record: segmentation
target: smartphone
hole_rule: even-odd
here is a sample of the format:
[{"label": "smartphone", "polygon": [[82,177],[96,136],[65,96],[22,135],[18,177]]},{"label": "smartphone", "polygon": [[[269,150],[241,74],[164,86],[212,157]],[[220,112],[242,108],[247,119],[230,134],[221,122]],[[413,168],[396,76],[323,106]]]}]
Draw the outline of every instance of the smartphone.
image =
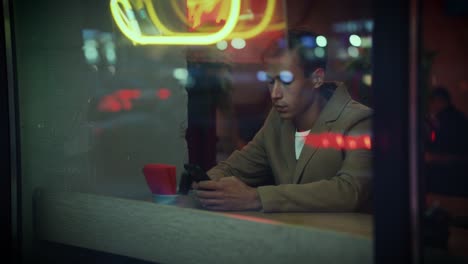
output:
[{"label": "smartphone", "polygon": [[204,170],[199,166],[194,164],[184,164],[185,171],[182,173],[181,178],[179,184],[179,191],[177,191],[181,194],[187,195],[189,192],[191,188],[191,186],[193,182],[197,182],[197,183],[201,181],[211,180]]},{"label": "smartphone", "polygon": [[193,164],[184,164],[184,167],[193,181],[197,182],[197,183],[201,181],[206,181],[211,180],[209,176],[206,173],[200,166]]}]

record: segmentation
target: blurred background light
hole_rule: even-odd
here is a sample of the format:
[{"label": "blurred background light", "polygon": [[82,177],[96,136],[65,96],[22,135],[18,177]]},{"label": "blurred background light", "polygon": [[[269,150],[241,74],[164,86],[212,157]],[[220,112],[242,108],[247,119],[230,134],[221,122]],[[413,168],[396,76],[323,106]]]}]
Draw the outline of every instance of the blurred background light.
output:
[{"label": "blurred background light", "polygon": [[351,36],[350,34],[349,40],[350,44],[356,47],[357,47],[361,46],[362,42],[360,37],[357,35],[356,34],[352,34]]},{"label": "blurred background light", "polygon": [[306,60],[313,60],[315,56],[314,51],[314,49],[306,49],[304,52],[304,56]]},{"label": "blurred background light", "polygon": [[326,47],[327,45],[327,40],[324,36],[320,35],[321,36],[317,36],[316,41],[316,42],[319,47]]},{"label": "blurred background light", "polygon": [[169,89],[165,88],[163,88],[159,89],[156,93],[156,95],[159,99],[163,100],[167,100],[171,95],[171,91]]},{"label": "blurred background light", "polygon": [[[110,0],[110,8],[113,19],[117,26],[124,35],[133,42],[134,45],[138,44],[145,45],[209,45],[214,44],[221,40],[226,38],[233,30],[237,24],[240,12],[241,2],[240,0],[230,0],[230,8],[221,16],[225,17],[223,27],[216,32],[208,33],[178,33],[168,36],[163,36],[145,35],[141,30],[133,12],[133,8],[129,0]],[[194,24],[198,23],[198,15],[195,18]],[[208,1],[204,1],[205,5],[211,6]],[[204,10],[197,10],[202,11],[199,15],[203,14]],[[152,3],[152,1],[146,1],[146,3]],[[162,23],[156,26],[164,26]],[[188,1],[186,5],[190,5]]]},{"label": "blurred background light", "polygon": [[353,58],[357,58],[359,56],[359,52],[358,48],[354,47],[355,46],[352,46],[348,47],[348,55]]},{"label": "blurred background light", "polygon": [[373,30],[373,26],[374,24],[372,20],[352,20],[348,21],[345,21],[333,24],[333,30],[338,33],[352,33],[365,31],[366,32],[372,32]]},{"label": "blurred background light", "polygon": [[315,41],[314,37],[310,36],[305,36],[301,38],[302,45],[304,45],[306,47],[313,48],[315,45]]},{"label": "blurred background light", "polygon": [[107,61],[111,64],[115,64],[116,62],[116,55],[115,50],[110,48],[106,48],[106,57]]},{"label": "blurred background light", "polygon": [[84,55],[88,63],[92,64],[96,64],[99,60],[99,54],[96,48],[94,47],[85,47],[83,48],[84,52]]},{"label": "blurred background light", "polygon": [[236,49],[243,49],[246,45],[246,41],[243,39],[239,38],[235,38],[233,39],[232,39],[231,43],[232,47],[234,47]]},{"label": "blurred background light", "polygon": [[216,43],[216,47],[220,50],[226,50],[228,46],[228,44],[226,40],[222,40]]},{"label": "blurred background light", "polygon": [[371,74],[364,74],[362,78],[362,81],[365,85],[370,86],[372,85],[372,78]]},{"label": "blurred background light", "polygon": [[370,37],[363,37],[361,38],[362,44],[361,42],[361,47],[366,48],[371,48],[372,46],[372,37],[368,36]]},{"label": "blurred background light", "polygon": [[257,79],[261,82],[266,82],[268,78],[266,72],[264,71],[258,71],[257,74]]},{"label": "blurred background light", "polygon": [[346,60],[349,56],[347,51],[343,48],[339,48],[336,55],[338,59],[342,60]]},{"label": "blurred background light", "polygon": [[116,67],[112,65],[111,65],[109,67],[108,65],[108,70],[113,76],[116,72]]},{"label": "blurred background light", "polygon": [[325,55],[325,49],[321,47],[317,47],[314,49],[314,53],[316,57],[323,58]]},{"label": "blurred background light", "polygon": [[187,69],[183,68],[178,68],[174,69],[173,73],[173,77],[178,80],[186,80],[188,76],[188,72]]}]

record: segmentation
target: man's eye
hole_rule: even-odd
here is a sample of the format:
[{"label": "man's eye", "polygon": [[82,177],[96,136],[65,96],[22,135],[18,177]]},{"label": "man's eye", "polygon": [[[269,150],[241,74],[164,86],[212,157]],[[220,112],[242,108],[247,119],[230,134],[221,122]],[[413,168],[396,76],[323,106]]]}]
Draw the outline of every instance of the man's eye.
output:
[{"label": "man's eye", "polygon": [[268,84],[273,85],[275,81],[275,79],[269,76],[268,76],[266,81]]},{"label": "man's eye", "polygon": [[283,84],[287,85],[291,84],[294,80],[294,76],[292,72],[285,70],[280,72],[279,77],[280,79]]}]

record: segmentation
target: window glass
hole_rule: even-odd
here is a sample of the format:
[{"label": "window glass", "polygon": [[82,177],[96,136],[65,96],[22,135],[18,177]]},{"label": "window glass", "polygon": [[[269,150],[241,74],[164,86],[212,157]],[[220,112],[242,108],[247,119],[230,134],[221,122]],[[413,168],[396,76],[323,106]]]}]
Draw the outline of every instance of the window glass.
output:
[{"label": "window glass", "polygon": [[[17,85],[18,89],[21,151],[23,235],[25,247],[32,247],[34,232],[33,198],[38,189],[157,202],[155,194],[160,190],[150,178],[154,171],[164,171],[175,177],[165,195],[179,193],[184,183],[185,164],[194,164],[205,172],[220,163],[230,165],[232,153],[248,153],[246,162],[232,165],[231,173],[257,192],[257,216],[272,217],[271,212],[279,212],[278,220],[284,219],[288,223],[317,227],[372,239],[372,138],[370,115],[373,104],[372,69],[371,61],[373,22],[370,1],[326,1],[236,0],[225,1],[187,0],[32,1],[18,0],[14,2]],[[267,201],[268,189],[279,192],[283,186],[297,188],[298,192],[290,191],[287,205]],[[201,206],[193,191],[189,193],[200,210],[214,209]],[[291,125],[287,133],[270,128],[281,124],[281,128]],[[351,214],[322,214],[325,212],[346,212]],[[281,215],[300,211],[295,217]],[[314,222],[314,213],[324,218]],[[217,174],[215,170],[209,173],[210,178]],[[299,190],[301,186],[307,186],[306,192]],[[261,154],[252,148],[263,148]],[[240,211],[249,211],[242,205]],[[298,33],[294,40],[287,39]]]},{"label": "window glass", "polygon": [[468,24],[468,11],[466,2],[460,1],[426,1],[423,6],[422,13],[422,49],[421,53],[423,113],[424,164],[421,176],[425,206],[423,221],[424,244],[426,248],[435,249],[456,257],[467,257],[466,245],[467,237],[466,233],[468,210],[468,192],[466,187],[468,182],[466,175],[468,156],[467,136],[468,132],[467,115],[468,90],[466,68],[466,45],[468,40],[465,28]]}]

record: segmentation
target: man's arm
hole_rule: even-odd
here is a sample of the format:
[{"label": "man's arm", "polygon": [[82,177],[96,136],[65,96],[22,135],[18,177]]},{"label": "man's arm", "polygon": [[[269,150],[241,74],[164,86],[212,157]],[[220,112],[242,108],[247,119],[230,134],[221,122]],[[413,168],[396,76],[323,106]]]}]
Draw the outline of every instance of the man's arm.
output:
[{"label": "man's arm", "polygon": [[225,161],[220,162],[219,164],[207,172],[212,181],[202,181],[192,185],[196,191],[196,195],[203,207],[212,210],[260,210],[262,207],[257,190],[254,186],[259,186],[272,181],[265,151],[263,145],[263,127],[256,135],[253,140],[240,151],[236,151]]},{"label": "man's arm", "polygon": [[261,205],[257,189],[251,186],[258,186],[272,183],[271,171],[265,149],[264,142],[264,135],[266,127],[270,125],[271,111],[263,126],[257,133],[253,139],[241,151],[236,151],[225,161],[220,162],[219,164],[207,172],[208,176],[214,181],[204,181],[193,185],[196,190],[196,194],[201,203],[205,208],[213,210],[257,210],[261,209]]},{"label": "man's arm", "polygon": [[236,176],[243,182],[250,186],[258,186],[271,183],[271,170],[269,166],[264,144],[264,135],[266,128],[270,123],[271,113],[269,114],[263,126],[249,143],[240,150],[234,151],[227,160],[221,162],[207,172],[211,179],[219,179],[223,177]]},{"label": "man's arm", "polygon": [[[365,201],[369,199],[372,170],[372,152],[368,149],[359,149],[355,150],[346,150],[342,167],[332,179],[303,184],[287,184],[275,186],[262,186],[257,189],[263,208],[264,212],[306,211],[351,211],[355,210]],[[347,134],[353,136],[369,134],[371,126],[370,120],[365,120],[360,122],[351,128]]]},{"label": "man's arm", "polygon": [[205,208],[213,210],[259,210],[262,208],[258,193],[256,188],[248,186],[236,177],[224,177],[215,181],[208,181],[200,182],[197,186],[197,196],[200,202]]},{"label": "man's arm", "polygon": [[[335,176],[330,179],[304,184],[284,184],[276,186],[261,186],[256,189],[245,185],[234,177],[228,177],[215,182],[200,182],[200,187],[207,190],[198,190],[198,196],[205,207],[214,210],[234,210],[263,209],[263,212],[313,211],[353,211],[369,199],[372,169],[372,151],[367,149],[346,150],[342,167]],[[358,135],[369,134],[370,128],[370,120],[359,122],[346,135]]]}]

